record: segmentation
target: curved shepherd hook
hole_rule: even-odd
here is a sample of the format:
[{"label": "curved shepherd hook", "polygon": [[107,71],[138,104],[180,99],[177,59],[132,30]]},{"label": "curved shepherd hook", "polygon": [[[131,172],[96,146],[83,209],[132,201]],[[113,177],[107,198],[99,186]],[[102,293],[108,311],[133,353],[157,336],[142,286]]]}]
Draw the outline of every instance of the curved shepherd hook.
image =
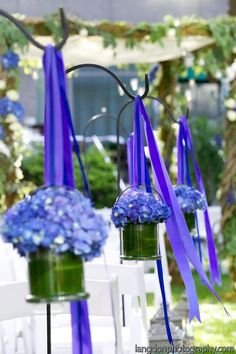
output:
[{"label": "curved shepherd hook", "polygon": [[[117,172],[118,170],[117,179],[117,187],[120,192],[120,185],[121,173],[120,168],[121,158],[120,139],[120,126],[122,115],[126,108],[131,104],[133,100],[130,100],[126,102],[121,109],[117,117],[117,127],[116,131],[117,139],[117,167],[118,165]],[[172,121],[177,124],[179,124],[179,122],[174,116],[172,112],[166,103],[161,99],[156,97],[150,96],[148,96],[144,97],[158,102],[163,105]]]},{"label": "curved shepherd hook", "polygon": [[[0,16],[2,16],[6,18],[15,25],[34,46],[42,50],[46,49],[45,48],[44,46],[34,39],[30,32],[26,29],[24,25],[13,16],[7,12],[3,10],[0,9]],[[62,29],[62,39],[59,43],[54,46],[58,50],[62,48],[66,42],[68,38],[68,25],[65,13],[62,7],[60,7],[59,12],[60,10],[60,14]]]},{"label": "curved shepherd hook", "polygon": [[[84,151],[85,153],[86,137],[87,131],[90,126],[97,121],[101,119],[109,119],[115,121],[117,120],[117,118],[109,114],[105,114],[101,113],[93,116],[88,120],[83,130],[82,137],[83,135],[83,143]],[[124,133],[128,135],[128,132],[122,124],[121,127]]]},{"label": "curved shepherd hook", "polygon": [[[129,92],[129,91],[125,85],[121,80],[114,72],[107,68],[98,64],[87,63],[83,64],[79,64],[74,66],[67,69],[66,72],[68,74],[78,69],[89,67],[87,68],[95,68],[103,71],[107,73],[117,82],[120,87],[125,93],[129,98],[134,99],[135,97],[136,96]],[[145,90],[141,97],[143,99],[148,95],[149,91],[149,83],[148,74],[145,74]]]},{"label": "curved shepherd hook", "polygon": [[[116,122],[117,120],[117,118],[111,115],[102,113],[93,116],[88,120],[84,128],[82,133],[83,139],[83,144],[82,144],[84,155],[85,153],[85,167],[87,170],[87,156],[86,141],[86,137],[87,131],[90,126],[97,121],[101,119],[108,119],[112,120]],[[121,127],[124,133],[128,136],[128,132],[122,124]]]}]

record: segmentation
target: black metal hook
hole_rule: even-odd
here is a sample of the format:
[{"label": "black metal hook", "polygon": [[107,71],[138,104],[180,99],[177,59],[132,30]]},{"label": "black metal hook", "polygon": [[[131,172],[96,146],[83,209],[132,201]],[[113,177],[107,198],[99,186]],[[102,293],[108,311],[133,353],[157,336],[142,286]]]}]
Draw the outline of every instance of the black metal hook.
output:
[{"label": "black metal hook", "polygon": [[[121,80],[114,72],[107,68],[98,64],[86,63],[84,64],[79,64],[71,67],[66,70],[66,73],[69,74],[69,73],[81,68],[85,68],[87,67],[99,69],[106,72],[107,73],[115,79],[115,80],[121,88],[129,98],[134,99],[135,97],[135,95],[131,94],[127,88]],[[148,96],[149,90],[149,79],[147,74],[145,74],[145,88],[144,92],[141,97],[143,99]]]},{"label": "black metal hook", "polygon": [[[26,29],[24,25],[13,16],[7,12],[3,10],[0,9],[0,15],[6,18],[16,26],[32,44],[36,47],[42,50],[46,49],[45,48],[42,44],[35,40],[28,30]],[[62,39],[59,43],[54,46],[57,50],[61,49],[66,42],[68,38],[68,26],[66,17],[63,9],[62,7],[58,10],[60,10],[60,14],[62,29],[62,34],[63,38]]]},{"label": "black metal hook", "polygon": [[[83,134],[82,132],[83,138],[83,146],[85,146],[86,134],[89,127],[92,124],[96,121],[102,119],[108,119],[116,121],[117,119],[117,118],[109,114],[106,114],[102,113],[93,116],[88,120],[83,130]],[[122,124],[121,127],[124,133],[128,135],[128,132]]]}]

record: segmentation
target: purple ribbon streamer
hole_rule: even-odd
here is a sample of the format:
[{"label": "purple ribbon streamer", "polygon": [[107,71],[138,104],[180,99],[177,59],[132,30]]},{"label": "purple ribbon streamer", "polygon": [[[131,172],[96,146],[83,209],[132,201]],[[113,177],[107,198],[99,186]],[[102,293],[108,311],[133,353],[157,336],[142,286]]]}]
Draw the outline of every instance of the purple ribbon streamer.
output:
[{"label": "purple ribbon streamer", "polygon": [[133,147],[133,184],[138,185],[144,185],[146,184],[145,177],[145,161],[144,146],[144,142],[143,131],[140,116],[140,104],[139,100],[136,95],[135,99],[134,118],[134,126]]},{"label": "purple ribbon streamer", "polygon": [[150,156],[155,174],[158,192],[160,193],[165,201],[172,210],[172,214],[166,224],[167,231],[173,251],[175,255],[186,289],[189,305],[189,314],[190,322],[195,316],[200,322],[200,316],[197,295],[195,286],[191,271],[188,263],[188,259],[190,261],[204,283],[216,298],[222,303],[219,297],[210,283],[203,269],[201,262],[199,261],[193,241],[190,235],[182,212],[180,208],[164,163],[158,148],[151,124],[142,101],[139,96],[141,114],[145,123],[145,130],[146,138],[149,148]]},{"label": "purple ribbon streamer", "polygon": [[[75,188],[72,157],[72,150],[70,142],[70,129],[68,113],[70,113],[66,92],[65,77],[65,72],[61,53],[57,51],[53,46],[47,46],[45,50],[43,61],[45,76],[45,143],[44,147],[45,155],[44,167],[45,171],[45,185],[67,185]],[[73,354],[92,354],[91,336],[88,315],[87,301],[71,302],[72,337]]]},{"label": "purple ribbon streamer", "polygon": [[[180,121],[179,126],[179,130],[177,138],[177,148],[178,164],[177,183],[180,184],[187,184],[188,186],[192,186],[189,163],[189,151],[187,137],[183,124]],[[197,242],[195,242],[195,236],[193,236],[193,239],[195,247],[198,248],[199,256],[201,262],[202,264],[202,259],[201,240],[199,230],[197,213],[195,211],[194,216],[195,224],[197,232]]]},{"label": "purple ribbon streamer", "polygon": [[45,133],[44,156],[44,180],[46,185],[63,185],[64,183],[63,163],[64,159],[63,142],[63,135],[62,106],[57,103],[60,99],[60,91],[59,78],[57,70],[57,59],[54,53],[53,47],[49,46],[45,50],[43,61],[45,76]]},{"label": "purple ribbon streamer", "polygon": [[[204,218],[207,240],[210,270],[211,281],[213,285],[216,284],[221,285],[221,275],[218,262],[213,232],[211,227],[208,209],[208,204],[204,214]],[[180,117],[180,123],[185,131],[186,136],[189,149],[192,158],[196,179],[199,190],[206,196],[204,185],[199,165],[196,159],[196,156],[193,144],[191,132],[190,127],[187,120],[185,116]]]},{"label": "purple ribbon streamer", "polygon": [[[134,128],[134,134],[130,134],[129,138],[127,140],[127,157],[128,163],[129,181],[130,185],[135,184],[133,169],[136,169],[137,180],[136,184],[141,184],[146,186],[146,190],[148,193],[152,193],[150,177],[148,167],[147,160],[145,156],[144,147],[143,124],[140,113],[140,107],[138,95],[135,99],[135,105]],[[173,345],[173,341],[169,323],[168,313],[165,290],[163,274],[161,259],[156,262],[157,267],[159,283],[162,297],[162,301],[165,323],[168,340],[171,345]]]},{"label": "purple ribbon streamer", "polygon": [[127,157],[128,171],[128,175],[129,185],[133,185],[134,181],[133,183],[133,134],[130,134],[130,135],[127,140],[127,146],[126,144],[127,153]]}]

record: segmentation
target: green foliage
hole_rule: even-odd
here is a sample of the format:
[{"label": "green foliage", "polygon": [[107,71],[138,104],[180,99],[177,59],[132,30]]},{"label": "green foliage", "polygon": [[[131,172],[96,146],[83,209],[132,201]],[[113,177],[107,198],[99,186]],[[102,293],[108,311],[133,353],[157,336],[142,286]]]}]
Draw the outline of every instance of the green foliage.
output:
[{"label": "green foliage", "polygon": [[191,118],[190,121],[191,130],[193,138],[194,146],[196,151],[197,159],[199,163],[209,203],[214,202],[216,193],[219,186],[221,180],[221,176],[223,169],[223,152],[221,148],[218,143],[218,140],[221,139],[221,128],[217,122],[209,120],[209,117],[200,116],[199,117]]},{"label": "green foliage", "polygon": [[6,19],[1,17],[0,18],[0,44],[1,52],[4,53],[8,51],[10,49],[14,50],[19,49],[23,50],[22,49],[26,48],[28,44],[26,39],[25,37],[16,26]]},{"label": "green foliage", "polygon": [[117,44],[117,42],[116,38],[109,33],[105,32],[101,32],[100,34],[103,38],[103,42],[104,48],[107,48],[111,46],[113,49],[116,48]]},{"label": "green foliage", "polygon": [[[99,208],[106,207],[111,207],[114,203],[116,199],[117,195],[116,178],[116,168],[114,164],[110,162],[106,162],[103,155],[95,148],[91,147],[88,151],[86,155],[86,161],[84,157],[84,159],[86,170],[91,191],[92,197],[94,201],[95,207]],[[81,175],[79,168],[75,168],[75,173],[77,185],[79,189],[83,189],[83,185]],[[78,166],[78,164],[75,165]]]},{"label": "green foliage", "polygon": [[236,239],[235,235],[236,231],[236,212],[234,212],[234,213],[225,223],[224,228],[223,226],[224,244],[224,252],[227,256],[228,257],[233,257],[235,262],[236,254]]},{"label": "green foliage", "polygon": [[209,22],[209,28],[217,46],[221,49],[225,59],[229,59],[235,46],[236,37],[236,33],[235,29],[236,25],[236,20],[234,17],[226,16],[222,16],[224,17],[220,17],[213,19],[212,18]]},{"label": "green foliage", "polygon": [[45,23],[46,27],[53,36],[55,42],[59,42],[61,38],[61,31],[62,33],[61,23],[57,14],[55,14],[51,15],[45,16]]},{"label": "green foliage", "polygon": [[33,183],[37,186],[42,186],[44,183],[44,179],[43,166],[44,162],[43,151],[43,146],[38,144],[39,145],[34,145],[31,149],[27,149],[24,153],[24,156],[22,162],[22,169],[25,181],[28,181]]},{"label": "green foliage", "polygon": [[152,29],[150,36],[150,40],[152,43],[156,43],[157,42],[164,48],[163,39],[167,34],[168,27],[164,24],[157,24],[153,26]]},{"label": "green foliage", "polygon": [[[86,168],[90,187],[94,203],[96,208],[108,207],[112,206],[117,196],[116,179],[116,168],[114,164],[110,162],[105,162],[103,155],[94,148],[90,148],[86,154],[86,160],[84,155],[82,155]],[[43,185],[43,147],[40,145],[35,145],[32,149],[25,152],[22,164],[22,168],[25,180],[32,182],[37,186]],[[83,190],[84,188],[81,174],[76,157],[74,157],[74,164],[76,184],[78,189]]]}]

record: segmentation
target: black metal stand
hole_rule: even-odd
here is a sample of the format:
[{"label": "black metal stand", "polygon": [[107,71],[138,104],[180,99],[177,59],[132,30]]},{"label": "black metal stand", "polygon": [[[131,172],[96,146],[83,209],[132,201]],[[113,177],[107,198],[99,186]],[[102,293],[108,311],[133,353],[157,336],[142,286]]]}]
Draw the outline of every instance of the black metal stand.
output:
[{"label": "black metal stand", "polygon": [[50,304],[47,304],[46,306],[46,310],[47,326],[47,354],[51,354],[52,353],[51,348],[52,347],[51,344],[51,308]]}]

